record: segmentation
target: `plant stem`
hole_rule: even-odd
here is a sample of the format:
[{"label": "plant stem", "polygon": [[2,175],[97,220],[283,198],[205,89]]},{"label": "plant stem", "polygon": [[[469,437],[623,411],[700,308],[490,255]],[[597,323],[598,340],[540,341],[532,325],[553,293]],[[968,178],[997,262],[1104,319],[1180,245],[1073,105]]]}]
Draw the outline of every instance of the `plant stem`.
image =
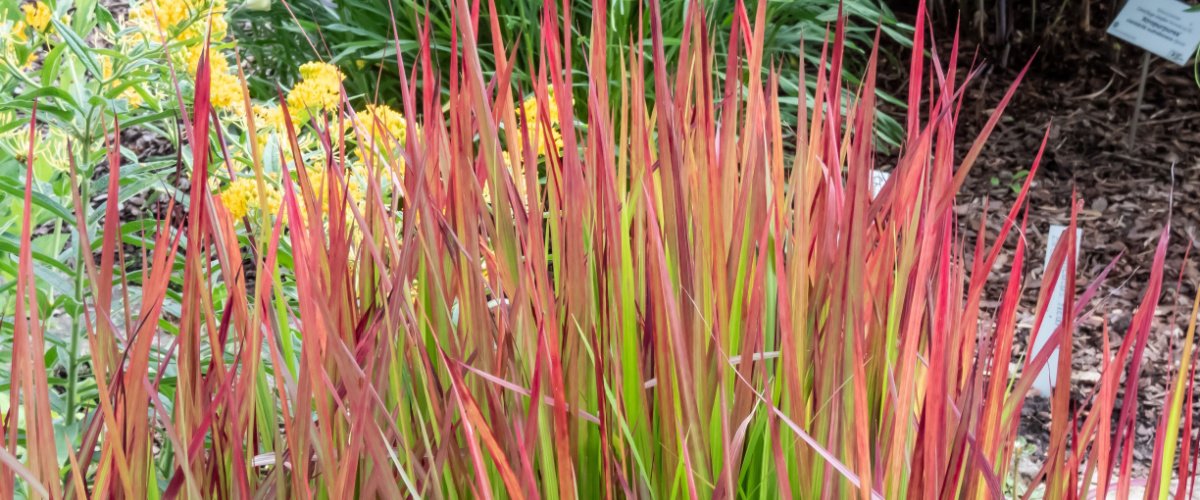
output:
[{"label": "plant stem", "polygon": [[[82,325],[79,319],[82,314],[82,310],[78,310],[72,316],[72,330],[68,356],[68,367],[67,390],[65,424],[69,426],[75,422],[76,416],[78,370],[79,358],[79,345],[82,332]],[[77,309],[86,307],[84,303],[85,258],[90,258],[90,252],[82,243],[83,238],[80,236],[75,239],[78,252],[75,270],[75,284],[74,297]],[[87,223],[87,211],[90,201],[90,178],[84,178],[80,183],[82,218]],[[77,228],[77,231],[87,231],[86,227]]]}]

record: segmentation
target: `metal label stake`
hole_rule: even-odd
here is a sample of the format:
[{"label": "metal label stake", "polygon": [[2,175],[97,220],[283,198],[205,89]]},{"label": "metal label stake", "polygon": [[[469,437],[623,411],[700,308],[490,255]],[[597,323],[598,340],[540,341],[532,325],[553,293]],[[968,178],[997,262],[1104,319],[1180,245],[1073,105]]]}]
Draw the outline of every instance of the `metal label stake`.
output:
[{"label": "metal label stake", "polygon": [[1128,149],[1132,150],[1135,145],[1137,128],[1139,121],[1143,102],[1148,71],[1153,55],[1148,50],[1144,54],[1142,67],[1139,81],[1135,107],[1132,115],[1129,134],[1127,142]]}]

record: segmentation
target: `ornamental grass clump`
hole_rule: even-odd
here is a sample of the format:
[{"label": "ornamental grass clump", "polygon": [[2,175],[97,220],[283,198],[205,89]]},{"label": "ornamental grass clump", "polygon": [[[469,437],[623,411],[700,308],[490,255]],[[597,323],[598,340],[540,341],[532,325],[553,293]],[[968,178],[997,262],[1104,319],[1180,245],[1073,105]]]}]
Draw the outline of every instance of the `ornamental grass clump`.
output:
[{"label": "ornamental grass clump", "polygon": [[[118,222],[119,157],[113,144],[104,231],[77,233],[84,248],[98,248],[99,260],[85,259],[90,292],[84,314],[97,402],[69,442],[54,427],[43,351],[44,331],[32,265],[30,219],[22,225],[9,409],[1,435],[0,494],[61,498],[814,498],[1100,498],[1129,494],[1140,366],[1163,281],[1169,219],[1158,242],[1143,300],[1115,351],[1106,338],[1097,390],[1075,403],[1065,382],[1051,395],[1052,421],[1044,465],[1028,485],[1010,482],[1022,407],[1035,375],[1045,367],[1070,381],[1074,324],[1103,304],[1095,297],[1112,264],[1087,287],[1077,286],[1074,227],[1081,204],[1072,203],[1070,228],[1053,252],[1038,298],[1034,331],[1044,320],[1059,271],[1066,268],[1066,312],[1047,344],[1060,350],[1058,365],[1047,367],[1050,350],[1016,355],[1017,315],[1025,279],[1027,195],[1046,144],[1029,161],[1030,173],[1001,227],[969,241],[953,209],[957,194],[1017,88],[1018,76],[964,156],[955,155],[957,111],[979,68],[958,72],[956,48],[942,64],[925,59],[924,17],[917,17],[904,146],[886,185],[873,195],[876,53],[857,89],[841,80],[845,29],[839,20],[819,64],[798,78],[815,81],[815,114],[784,132],[778,71],[763,72],[766,1],[752,15],[738,2],[724,60],[715,59],[704,7],[693,2],[673,65],[666,62],[658,1],[645,10],[650,45],[624,43],[612,66],[603,22],[591,34],[586,74],[570,71],[574,33],[547,2],[542,13],[544,41],[532,89],[511,84],[512,60],[502,40],[494,40],[496,73],[482,73],[476,29],[499,20],[457,0],[449,21],[455,36],[449,67],[433,66],[428,36],[415,50],[395,46],[401,92],[395,114],[354,112],[340,88],[303,102],[308,120],[297,122],[291,97],[278,100],[282,123],[262,149],[231,158],[214,132],[225,128],[211,98],[219,54],[201,49],[185,136],[190,174],[185,220],[173,216],[176,197],[141,243],[122,235]],[[1161,416],[1146,498],[1189,495],[1187,480],[1171,487],[1170,477],[1190,477],[1194,308],[1176,379]],[[986,284],[1001,251],[1012,255],[997,308],[982,308]],[[355,166],[353,148],[382,130],[394,145]],[[251,164],[252,179],[214,193],[209,178]],[[143,257],[135,270],[122,265],[128,244],[138,244]],[[553,89],[587,88],[583,104]],[[591,2],[591,19],[606,19],[606,2]],[[33,158],[29,158],[24,207],[30,208]],[[247,144],[258,144],[259,130],[249,120]],[[268,162],[281,170],[277,179],[261,173]],[[319,145],[305,154],[300,133]]]}]

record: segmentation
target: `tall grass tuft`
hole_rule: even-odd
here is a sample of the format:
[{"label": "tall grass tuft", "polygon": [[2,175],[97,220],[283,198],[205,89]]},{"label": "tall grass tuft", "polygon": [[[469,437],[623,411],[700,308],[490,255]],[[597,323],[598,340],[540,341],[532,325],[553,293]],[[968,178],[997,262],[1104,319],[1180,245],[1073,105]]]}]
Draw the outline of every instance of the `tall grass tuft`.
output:
[{"label": "tall grass tuft", "polygon": [[[715,59],[704,8],[688,8],[676,66],[667,66],[658,0],[648,3],[651,48],[606,38],[603,24],[592,35],[586,75],[570,72],[574,31],[558,24],[558,6],[546,2],[534,88],[512,85],[513,48],[493,39],[495,73],[483,74],[478,48],[479,4],[458,0],[450,20],[454,36],[450,67],[433,66],[427,28],[418,51],[395,48],[407,138],[384,137],[388,161],[346,162],[348,143],[370,130],[346,104],[297,124],[285,108],[286,135],[251,158],[229,158],[213,130],[206,54],[198,65],[194,105],[186,126],[192,177],[184,221],[168,209],[142,243],[140,270],[113,265],[130,240],[117,229],[119,144],[112,144],[108,228],[81,243],[104,257],[88,264],[90,300],[84,314],[98,401],[77,439],[65,442],[52,423],[30,248],[31,220],[24,220],[9,409],[2,435],[0,495],[69,498],[643,498],[909,498],[992,498],[1036,493],[1050,500],[1129,495],[1140,365],[1161,288],[1169,230],[1163,228],[1141,305],[1114,355],[1105,330],[1102,379],[1079,409],[1064,382],[1052,395],[1052,423],[1046,462],[1027,489],[1011,491],[1014,450],[1024,398],[1042,367],[1070,381],[1074,324],[1090,310],[1108,268],[1088,287],[1076,287],[1075,202],[1067,235],[1053,251],[1037,303],[1036,324],[1046,321],[1049,291],[1064,267],[1067,313],[1047,344],[1060,350],[1058,365],[1046,367],[1050,350],[1028,353],[1017,376],[1009,373],[1023,288],[1027,194],[1046,143],[1030,161],[1030,175],[994,239],[967,241],[954,199],[1020,82],[1018,77],[964,157],[955,158],[956,118],[975,67],[960,81],[955,48],[943,66],[918,17],[909,75],[906,141],[887,185],[873,195],[876,54],[857,89],[844,84],[841,71],[845,29],[840,20],[823,46],[821,64],[798,78],[815,80],[815,115],[784,130],[778,71],[764,72],[765,1],[752,14],[738,1],[723,61]],[[1164,407],[1147,494],[1159,500],[1188,493],[1186,480],[1171,493],[1171,475],[1189,476],[1195,309],[1177,376]],[[206,180],[211,170],[251,161],[261,187],[263,162],[277,160],[285,171],[279,212],[234,219]],[[1012,252],[1012,264],[998,308],[981,307],[986,283],[1000,252]],[[295,134],[306,126],[321,137],[323,154],[303,161]],[[558,109],[563,152],[539,158],[535,141],[553,144],[550,109]],[[577,116],[570,93],[549,90],[587,87],[587,115]],[[350,169],[367,180],[364,194],[351,196]],[[536,115],[513,102],[527,91],[535,95]],[[249,145],[259,143],[247,99]],[[592,2],[592,19],[606,19],[605,2]],[[607,46],[623,46],[612,74]],[[179,317],[163,314],[168,300],[181,303]],[[1124,375],[1124,401],[1111,425]]]}]

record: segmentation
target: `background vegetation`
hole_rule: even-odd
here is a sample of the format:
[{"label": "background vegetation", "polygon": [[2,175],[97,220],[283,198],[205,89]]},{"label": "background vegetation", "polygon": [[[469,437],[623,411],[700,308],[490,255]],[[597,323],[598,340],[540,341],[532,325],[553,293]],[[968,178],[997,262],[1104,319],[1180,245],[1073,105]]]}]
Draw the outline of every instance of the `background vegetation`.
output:
[{"label": "background vegetation", "polygon": [[[295,69],[303,62],[317,58],[339,65],[347,75],[346,88],[350,94],[370,99],[381,95],[388,104],[398,104],[399,86],[395,64],[395,40],[403,52],[418,50],[428,8],[432,63],[443,76],[449,69],[452,35],[450,18],[453,2],[442,0],[427,2],[405,0],[392,4],[384,0],[352,0],[333,2],[318,0],[281,1],[263,0],[266,10],[240,9],[231,15],[233,31],[255,65],[248,77],[255,95],[271,95],[277,82],[291,83],[298,76]],[[817,65],[826,28],[836,20],[840,7],[847,16],[845,81],[856,83],[862,75],[877,23],[892,48],[911,47],[911,26],[899,22],[885,3],[875,0],[790,0],[766,2],[770,24],[764,36],[764,60],[779,65],[783,121],[794,128],[803,64]],[[523,94],[530,94],[545,37],[539,21],[543,3],[539,0],[506,0],[471,4],[480,16],[478,39],[482,69],[489,77],[495,69],[494,36],[508,42],[506,57],[515,57],[511,79]],[[641,44],[648,53],[651,46],[649,19],[644,16],[646,1],[618,0],[606,3],[605,35],[609,75],[617,75],[617,59],[632,44]],[[585,0],[571,3],[571,14],[565,18],[560,10],[559,22],[569,26],[574,42],[569,51],[576,76],[575,102],[579,113],[585,111],[587,55],[592,49],[592,2]],[[726,60],[738,0],[718,0],[702,4],[716,62]],[[661,1],[664,54],[670,62],[677,59],[691,2],[684,0]],[[897,145],[901,137],[900,126],[890,117],[880,113],[877,129],[888,145]],[[807,81],[806,107],[811,109],[815,81]],[[497,34],[492,33],[490,4],[495,6]],[[765,79],[771,67],[765,64],[760,69]],[[758,3],[752,0],[745,3],[752,12]],[[892,98],[881,91],[880,98]]]}]

